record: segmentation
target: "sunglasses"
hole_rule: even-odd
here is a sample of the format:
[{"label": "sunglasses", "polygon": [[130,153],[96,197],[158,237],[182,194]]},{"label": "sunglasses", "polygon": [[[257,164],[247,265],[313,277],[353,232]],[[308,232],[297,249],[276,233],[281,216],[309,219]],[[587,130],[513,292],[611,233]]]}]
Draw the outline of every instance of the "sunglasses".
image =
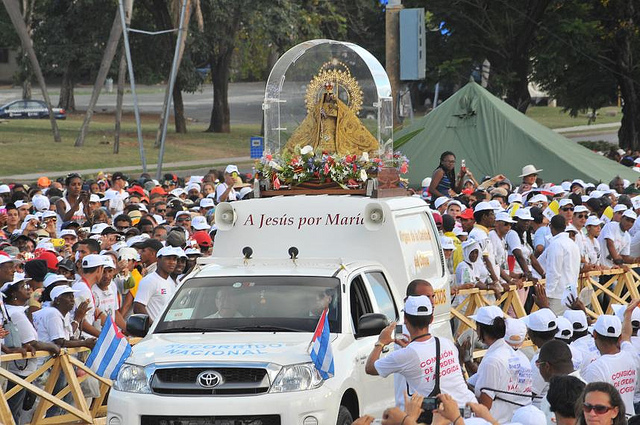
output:
[{"label": "sunglasses", "polygon": [[177,219],[176,222],[185,222],[189,221],[190,223],[191,219],[192,218],[187,218],[181,217]]},{"label": "sunglasses", "polygon": [[156,212],[159,213],[164,213],[168,210],[164,209],[156,209]]},{"label": "sunglasses", "polygon": [[576,214],[575,217],[579,219],[586,218],[588,217],[588,214]]},{"label": "sunglasses", "polygon": [[562,211],[574,211],[574,208],[572,207],[564,207],[563,206]]},{"label": "sunglasses", "polygon": [[600,415],[604,414],[613,409],[613,407],[611,407],[603,405],[593,405],[587,402],[583,403],[583,409],[584,413],[589,413],[593,410],[596,414]]}]

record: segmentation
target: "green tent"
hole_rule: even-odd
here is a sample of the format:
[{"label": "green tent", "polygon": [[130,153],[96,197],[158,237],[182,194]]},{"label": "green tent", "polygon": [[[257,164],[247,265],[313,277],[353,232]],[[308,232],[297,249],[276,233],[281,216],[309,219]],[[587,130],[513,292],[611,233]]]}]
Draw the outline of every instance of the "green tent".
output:
[{"label": "green tent", "polygon": [[427,115],[414,121],[395,135],[396,147],[410,159],[408,178],[412,186],[419,186],[424,177],[430,177],[439,163],[440,154],[445,151],[453,151],[457,158],[456,171],[459,170],[461,160],[465,159],[467,167],[478,180],[485,175],[505,174],[515,185],[521,181],[520,177],[523,165],[532,164],[543,170],[539,176],[548,182],[560,183],[565,179],[582,179],[586,182],[608,182],[617,175],[634,182],[640,175],[634,171],[587,149],[527,117],[474,82],[470,82]]}]

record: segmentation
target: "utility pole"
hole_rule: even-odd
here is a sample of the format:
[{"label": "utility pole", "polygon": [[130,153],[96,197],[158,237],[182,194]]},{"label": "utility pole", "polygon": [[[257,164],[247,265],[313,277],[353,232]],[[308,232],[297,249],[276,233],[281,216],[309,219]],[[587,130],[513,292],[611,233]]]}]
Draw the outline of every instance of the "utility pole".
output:
[{"label": "utility pole", "polygon": [[[113,154],[119,154],[120,137],[122,114],[123,101],[125,80],[126,80],[127,65],[125,52],[123,47],[121,54],[118,74],[115,119],[114,147]],[[130,25],[133,6],[133,0],[126,0],[124,5],[125,11],[125,22],[127,26]]]},{"label": "utility pole", "polygon": [[386,6],[385,19],[385,67],[391,85],[393,104],[393,119],[394,125],[399,123],[398,108],[398,95],[400,84],[400,63],[399,54],[400,50],[399,39],[399,18],[400,12],[403,8],[400,0],[390,0]]}]

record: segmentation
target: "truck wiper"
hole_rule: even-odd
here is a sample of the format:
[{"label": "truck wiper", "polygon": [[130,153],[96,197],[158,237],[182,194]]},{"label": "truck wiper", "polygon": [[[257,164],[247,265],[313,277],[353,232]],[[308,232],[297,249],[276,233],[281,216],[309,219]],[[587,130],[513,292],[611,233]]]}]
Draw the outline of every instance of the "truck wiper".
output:
[{"label": "truck wiper", "polygon": [[182,326],[184,327],[167,328],[156,331],[155,333],[190,333],[211,332],[231,332],[235,329],[227,328],[206,328],[194,327]]},{"label": "truck wiper", "polygon": [[252,326],[248,326],[235,328],[236,331],[246,332],[255,331],[275,332],[279,331],[290,332],[306,332],[300,329],[294,328],[286,327],[271,325],[254,325]]}]

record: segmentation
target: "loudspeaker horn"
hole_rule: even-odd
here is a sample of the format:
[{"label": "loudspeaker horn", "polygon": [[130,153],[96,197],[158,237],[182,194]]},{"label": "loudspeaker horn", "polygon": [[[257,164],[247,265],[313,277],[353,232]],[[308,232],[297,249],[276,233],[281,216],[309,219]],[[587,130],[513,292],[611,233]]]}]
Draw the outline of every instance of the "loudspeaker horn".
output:
[{"label": "loudspeaker horn", "polygon": [[379,230],[385,222],[385,214],[382,205],[378,203],[373,202],[368,204],[365,208],[364,217],[364,225],[367,230],[374,231]]},{"label": "loudspeaker horn", "polygon": [[215,213],[215,224],[219,230],[225,231],[230,229],[234,226],[237,219],[237,215],[233,207],[230,203],[226,202],[222,202],[216,206]]}]

